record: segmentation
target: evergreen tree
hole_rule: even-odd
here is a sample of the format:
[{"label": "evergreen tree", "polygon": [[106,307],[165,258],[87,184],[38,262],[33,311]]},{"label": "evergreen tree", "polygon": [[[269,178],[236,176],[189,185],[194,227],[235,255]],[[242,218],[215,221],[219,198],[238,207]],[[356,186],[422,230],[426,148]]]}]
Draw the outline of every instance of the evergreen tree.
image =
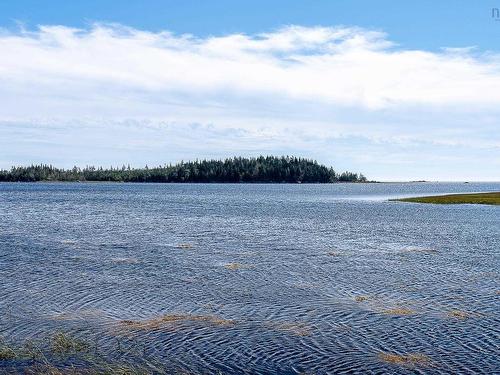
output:
[{"label": "evergreen tree", "polygon": [[221,160],[206,160],[190,162],[183,162],[150,168],[135,169],[125,165],[121,167],[105,169],[101,167],[87,166],[81,169],[76,166],[69,170],[59,169],[52,166],[43,164],[26,167],[13,167],[9,170],[0,170],[0,182],[13,182],[20,181],[24,182],[47,181],[98,181],[121,182],[169,182],[176,183],[180,182],[203,183],[237,183],[241,182],[258,183],[322,183],[345,182],[366,182],[366,178],[361,174],[350,172],[343,172],[339,175],[331,168],[318,164],[315,160],[286,156],[281,157],[267,156],[260,156],[256,158],[246,158],[238,157]]}]

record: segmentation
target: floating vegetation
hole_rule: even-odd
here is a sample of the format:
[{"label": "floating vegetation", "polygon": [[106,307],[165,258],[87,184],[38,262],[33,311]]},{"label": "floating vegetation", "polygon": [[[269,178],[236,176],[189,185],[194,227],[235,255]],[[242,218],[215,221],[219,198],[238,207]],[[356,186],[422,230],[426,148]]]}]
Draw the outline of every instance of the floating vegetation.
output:
[{"label": "floating vegetation", "polygon": [[24,374],[29,375],[98,375],[97,369],[93,371],[89,369],[73,368],[59,368],[54,365],[48,364],[35,364],[25,369]]},{"label": "floating vegetation", "polygon": [[0,361],[11,360],[15,358],[16,358],[16,351],[10,347],[5,345],[1,345],[3,346],[0,346]]},{"label": "floating vegetation", "polygon": [[339,252],[331,251],[327,253],[329,254],[328,255],[333,257],[337,257],[341,255]]},{"label": "floating vegetation", "polygon": [[[143,349],[139,350],[136,357],[130,346],[122,347],[119,341],[114,348],[109,348],[105,351],[100,351],[96,343],[91,348],[90,344],[63,332],[57,332],[51,336],[44,336],[34,340],[28,340],[17,346],[8,346],[0,342],[0,373],[32,375],[132,375],[167,374],[166,370],[162,364],[153,362],[144,357]],[[124,355],[123,349],[126,349],[126,362],[121,359],[113,359],[114,354]],[[133,365],[128,362],[131,358],[138,363]],[[3,363],[9,361],[10,363]]]},{"label": "floating vegetation", "polygon": [[237,270],[243,268],[243,265],[239,263],[233,262],[234,263],[229,263],[224,265],[225,268],[231,270]]},{"label": "floating vegetation", "polygon": [[61,242],[62,244],[71,245],[75,245],[77,242],[73,240],[62,240]]},{"label": "floating vegetation", "polygon": [[193,247],[193,245],[189,243],[182,243],[175,245],[175,248],[182,249],[192,249]]},{"label": "floating vegetation", "polygon": [[51,344],[51,349],[53,353],[62,354],[69,354],[81,352],[89,350],[89,344],[83,341],[70,336],[63,332],[58,332],[52,337]]},{"label": "floating vegetation", "polygon": [[[149,375],[152,373],[150,368],[143,368],[136,366],[132,366],[124,364],[111,364],[100,361],[96,363],[89,363],[87,368],[76,367],[58,367],[55,365],[48,363],[38,363],[25,368],[22,374],[27,375]],[[167,373],[161,370],[154,373],[162,374]]]},{"label": "floating vegetation", "polygon": [[363,302],[368,300],[369,298],[369,297],[361,295],[357,296],[355,298],[356,303],[357,302]]},{"label": "floating vegetation", "polygon": [[124,320],[119,323],[124,328],[135,330],[142,330],[151,331],[171,327],[173,323],[192,322],[200,322],[216,326],[231,326],[235,324],[235,321],[212,316],[202,315],[178,314],[179,315],[170,314],[146,320],[135,321],[133,320]]},{"label": "floating vegetation", "polygon": [[452,310],[447,313],[447,317],[462,320],[463,320],[477,316],[478,315],[470,312],[459,310]]},{"label": "floating vegetation", "polygon": [[75,338],[63,332],[56,332],[53,336],[36,341],[32,340],[26,340],[22,346],[14,346],[0,345],[0,360],[14,360],[18,361],[23,360],[32,360],[30,361],[42,360],[47,361],[47,358],[55,355],[59,356],[62,354],[73,354],[87,351],[90,346],[85,342]]},{"label": "floating vegetation", "polygon": [[406,316],[415,314],[416,313],[412,310],[408,308],[401,307],[397,307],[397,308],[388,309],[383,311],[383,313],[389,315],[393,315]]},{"label": "floating vegetation", "polygon": [[384,362],[396,365],[413,367],[414,366],[427,366],[431,363],[430,359],[427,355],[419,353],[399,354],[391,353],[387,353],[383,352],[378,354],[379,359]]}]

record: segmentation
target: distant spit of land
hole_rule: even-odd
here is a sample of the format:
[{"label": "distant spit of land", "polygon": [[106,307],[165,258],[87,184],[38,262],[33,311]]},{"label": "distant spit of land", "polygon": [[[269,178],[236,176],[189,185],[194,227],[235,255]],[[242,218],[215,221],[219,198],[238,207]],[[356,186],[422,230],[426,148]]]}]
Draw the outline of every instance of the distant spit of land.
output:
[{"label": "distant spit of land", "polygon": [[415,197],[411,198],[394,199],[393,201],[411,202],[418,203],[450,204],[477,204],[500,205],[500,192],[489,192],[487,193],[456,194],[436,196]]},{"label": "distant spit of land", "polygon": [[366,178],[361,174],[350,172],[337,173],[333,168],[318,164],[316,160],[286,156],[279,157],[271,156],[262,156],[255,158],[236,157],[223,160],[206,160],[190,162],[185,162],[149,168],[148,166],[139,169],[124,165],[117,168],[111,167],[107,169],[88,166],[82,169],[77,167],[66,170],[43,164],[24,167],[13,167],[9,170],[0,170],[0,182],[30,182],[47,181],[88,182],[144,182],[167,183],[324,183],[347,182],[366,182]]}]

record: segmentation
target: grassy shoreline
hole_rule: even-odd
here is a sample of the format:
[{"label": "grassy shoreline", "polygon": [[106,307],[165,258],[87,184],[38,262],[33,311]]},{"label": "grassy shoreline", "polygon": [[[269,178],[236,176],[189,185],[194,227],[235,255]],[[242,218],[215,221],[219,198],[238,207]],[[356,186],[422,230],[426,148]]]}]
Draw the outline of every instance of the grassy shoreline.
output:
[{"label": "grassy shoreline", "polygon": [[395,201],[417,203],[444,204],[477,204],[496,205],[500,205],[500,192],[488,192],[486,193],[478,193],[456,194],[451,194],[435,196],[429,196],[417,197],[394,199],[389,200],[391,201]]}]

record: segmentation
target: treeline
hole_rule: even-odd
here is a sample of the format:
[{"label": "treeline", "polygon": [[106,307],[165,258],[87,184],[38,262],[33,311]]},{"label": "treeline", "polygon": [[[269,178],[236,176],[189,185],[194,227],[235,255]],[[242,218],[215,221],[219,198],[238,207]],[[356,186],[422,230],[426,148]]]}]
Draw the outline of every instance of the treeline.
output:
[{"label": "treeline", "polygon": [[174,183],[306,183],[361,182],[366,182],[366,178],[361,174],[349,172],[338,173],[333,170],[312,160],[294,157],[288,157],[261,156],[256,158],[246,158],[238,157],[221,160],[207,160],[181,163],[150,168],[146,167],[138,169],[127,166],[106,169],[89,166],[82,169],[76,167],[67,170],[54,167],[50,165],[34,165],[27,167],[13,167],[9,170],[0,170],[0,182],[75,181],[141,182]]}]

